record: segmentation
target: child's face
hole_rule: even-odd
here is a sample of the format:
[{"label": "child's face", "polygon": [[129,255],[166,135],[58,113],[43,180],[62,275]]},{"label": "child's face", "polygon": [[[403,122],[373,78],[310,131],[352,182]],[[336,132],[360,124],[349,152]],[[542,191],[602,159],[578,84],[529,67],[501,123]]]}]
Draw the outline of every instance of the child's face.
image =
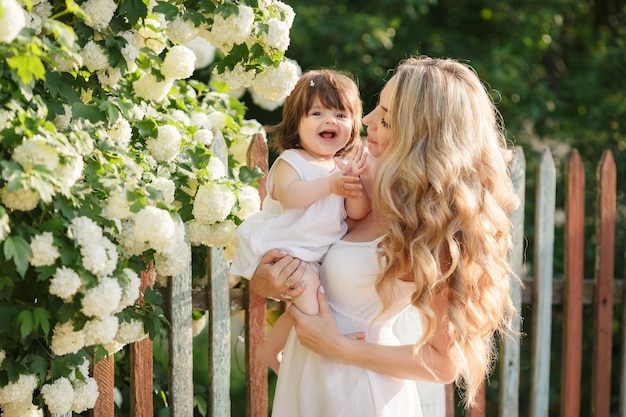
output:
[{"label": "child's face", "polygon": [[316,98],[307,114],[302,117],[299,124],[298,134],[300,138],[300,144],[303,149],[313,156],[326,159],[331,158],[348,143],[352,135],[352,115],[344,111],[326,107]]}]

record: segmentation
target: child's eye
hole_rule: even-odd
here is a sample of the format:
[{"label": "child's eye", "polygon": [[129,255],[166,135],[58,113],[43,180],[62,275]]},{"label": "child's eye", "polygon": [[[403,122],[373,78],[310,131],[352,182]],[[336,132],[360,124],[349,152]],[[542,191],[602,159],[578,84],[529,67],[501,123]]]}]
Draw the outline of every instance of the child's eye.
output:
[{"label": "child's eye", "polygon": [[344,113],[340,113],[336,115],[336,117],[341,118],[348,118],[348,115]]},{"label": "child's eye", "polygon": [[381,118],[381,125],[386,128],[389,128],[389,123],[385,121],[384,117],[382,120]]}]

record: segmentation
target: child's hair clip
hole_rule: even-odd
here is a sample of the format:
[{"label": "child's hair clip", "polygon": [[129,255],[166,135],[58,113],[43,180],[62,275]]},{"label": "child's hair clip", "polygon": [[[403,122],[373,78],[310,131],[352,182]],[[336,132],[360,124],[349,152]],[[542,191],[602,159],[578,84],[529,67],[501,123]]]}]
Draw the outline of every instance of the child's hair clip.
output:
[{"label": "child's hair clip", "polygon": [[315,81],[313,80],[310,81],[310,85],[311,87],[315,86]]}]

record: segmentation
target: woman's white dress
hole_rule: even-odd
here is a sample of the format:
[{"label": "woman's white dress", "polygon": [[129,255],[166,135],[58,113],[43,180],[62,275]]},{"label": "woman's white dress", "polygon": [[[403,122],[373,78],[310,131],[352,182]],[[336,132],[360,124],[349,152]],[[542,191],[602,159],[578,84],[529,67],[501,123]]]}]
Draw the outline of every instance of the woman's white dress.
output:
[{"label": "woman's white dress", "polygon": [[[421,417],[422,413],[415,382],[387,376],[362,368],[339,363],[321,356],[303,347],[298,341],[293,328],[286,345],[280,367],[271,417]],[[371,242],[352,242],[340,241],[331,246],[322,262],[320,273],[323,286],[339,329],[344,334],[362,331],[367,332],[367,341],[387,345],[401,344],[393,333],[393,321],[409,303],[413,284],[398,281],[396,307],[381,318],[374,320],[381,310],[381,302],[373,286],[379,269],[377,257],[379,239]]]},{"label": "woman's white dress", "polygon": [[[320,260],[331,244],[339,240],[347,231],[345,204],[344,197],[332,194],[305,207],[290,209],[286,209],[276,200],[271,197],[273,170],[271,168],[267,180],[267,196],[264,201],[262,210],[247,218],[236,230],[239,246],[230,270],[231,274],[249,279],[257,268],[260,258],[268,251],[275,248],[286,250],[290,254],[304,261],[315,262]],[[296,150],[286,150],[277,158],[284,160],[295,169],[302,181],[309,181],[329,176],[338,170],[329,171],[306,160]]]}]

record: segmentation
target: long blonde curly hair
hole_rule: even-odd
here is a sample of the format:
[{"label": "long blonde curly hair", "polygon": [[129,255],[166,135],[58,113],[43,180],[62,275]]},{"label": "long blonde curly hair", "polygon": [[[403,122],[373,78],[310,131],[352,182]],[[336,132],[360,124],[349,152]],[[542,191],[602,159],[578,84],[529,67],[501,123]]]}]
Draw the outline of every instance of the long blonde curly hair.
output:
[{"label": "long blonde curly hair", "polygon": [[511,227],[509,213],[518,207],[519,202],[512,185],[509,169],[512,152],[507,146],[501,117],[482,82],[472,68],[454,59],[408,58],[399,64],[389,85],[392,92],[387,118],[391,131],[391,139],[378,164],[373,202],[381,217],[386,220],[387,232],[381,244],[382,271],[377,280],[377,290],[386,309],[392,304],[393,284],[398,277],[409,274],[417,286],[411,302],[421,311],[425,323],[423,336],[415,348],[416,359],[420,359],[419,350],[436,330],[436,318],[430,303],[437,293],[447,300],[446,314],[447,330],[451,343],[449,352],[457,366],[456,384],[464,390],[464,403],[471,406],[481,383],[492,368],[495,357],[495,336],[506,332],[517,313],[510,297],[510,281],[513,276],[508,260],[508,252],[511,245]]}]

